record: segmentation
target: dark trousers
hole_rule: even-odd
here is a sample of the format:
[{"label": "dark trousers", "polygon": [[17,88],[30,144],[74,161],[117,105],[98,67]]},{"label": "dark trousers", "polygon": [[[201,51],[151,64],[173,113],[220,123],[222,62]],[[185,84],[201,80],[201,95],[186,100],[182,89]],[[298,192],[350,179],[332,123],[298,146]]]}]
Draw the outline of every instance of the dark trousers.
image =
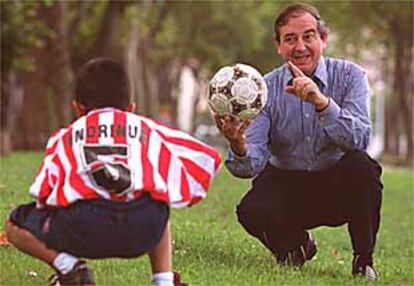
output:
[{"label": "dark trousers", "polygon": [[308,235],[306,230],[321,226],[338,226],[348,223],[348,229],[351,237],[354,254],[369,255],[373,253],[380,222],[380,210],[382,197],[381,168],[379,164],[362,151],[350,151],[336,165],[328,169],[320,171],[298,171],[282,170],[269,165],[265,169],[260,175],[253,180],[252,188],[241,201],[237,208],[238,219],[248,233],[257,238],[276,255],[285,255],[293,249],[306,242]]}]

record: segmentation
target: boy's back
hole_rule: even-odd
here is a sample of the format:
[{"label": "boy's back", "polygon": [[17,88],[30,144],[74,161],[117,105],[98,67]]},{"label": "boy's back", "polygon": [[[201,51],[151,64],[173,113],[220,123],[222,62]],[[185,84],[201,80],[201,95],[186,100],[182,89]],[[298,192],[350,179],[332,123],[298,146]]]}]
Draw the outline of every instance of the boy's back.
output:
[{"label": "boy's back", "polygon": [[40,203],[52,206],[60,206],[64,207],[78,200],[101,198],[117,201],[129,201],[141,196],[143,192],[149,192],[153,198],[170,204],[177,207],[192,204],[205,197],[210,181],[217,170],[220,162],[220,158],[215,150],[186,134],[180,131],[163,126],[147,118],[131,113],[112,108],[105,108],[92,111],[78,119],[67,128],[60,130],[49,140],[44,161],[30,192]]}]

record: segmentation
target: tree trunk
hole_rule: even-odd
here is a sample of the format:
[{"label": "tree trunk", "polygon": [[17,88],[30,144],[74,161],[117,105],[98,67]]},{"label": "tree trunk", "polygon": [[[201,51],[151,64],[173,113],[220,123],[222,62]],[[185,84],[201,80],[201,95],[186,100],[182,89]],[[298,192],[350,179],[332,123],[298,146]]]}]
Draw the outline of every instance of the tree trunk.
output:
[{"label": "tree trunk", "polygon": [[8,116],[9,114],[8,109],[10,96],[8,91],[10,90],[7,78],[7,74],[3,69],[1,75],[1,79],[2,85],[1,83],[0,116],[0,155],[6,155],[10,153],[12,149],[11,145],[11,141],[10,130],[9,125],[10,125]]},{"label": "tree trunk", "polygon": [[121,20],[126,7],[131,3],[127,1],[118,1],[110,0],[107,4],[103,15],[100,22],[98,34],[94,42],[91,46],[74,65],[75,70],[89,60],[96,57],[109,57],[122,62],[123,58],[123,54],[119,39],[119,32]]},{"label": "tree trunk", "polygon": [[152,110],[153,104],[153,100],[152,91],[150,83],[150,78],[149,74],[150,64],[148,57],[149,50],[147,40],[141,40],[141,45],[138,49],[138,56],[140,59],[139,61],[141,65],[142,86],[143,94],[143,102],[142,111],[144,115],[151,117],[154,115]]},{"label": "tree trunk", "polygon": [[[403,17],[395,18],[392,26],[393,32],[396,51],[395,64],[395,76],[394,78],[395,82],[394,86],[397,97],[398,114],[400,115],[401,124],[400,124],[403,137],[405,141],[405,154],[399,154],[405,156],[405,163],[408,164],[412,163],[413,157],[413,150],[412,111],[412,96],[410,89],[410,82],[412,75],[411,66],[413,57],[412,56],[413,38],[412,19],[413,21],[412,13],[407,13],[408,17]],[[398,132],[396,136],[401,136]]]},{"label": "tree trunk", "polygon": [[47,74],[45,67],[40,64],[42,60],[44,60],[46,55],[44,51],[36,51],[34,57],[37,67],[35,72],[29,73],[24,76],[25,80],[24,89],[24,98],[22,110],[20,115],[19,126],[15,131],[13,138],[13,141],[16,149],[41,149],[44,145],[50,132],[49,127],[48,104],[47,106],[46,93],[45,74]]},{"label": "tree trunk", "polygon": [[20,128],[16,128],[15,138],[17,147],[23,149],[43,149],[46,141],[54,129],[65,126],[71,119],[71,115],[69,103],[70,99],[70,83],[72,75],[69,59],[69,55],[67,39],[67,28],[65,24],[66,16],[66,5],[64,1],[56,1],[51,5],[47,5],[43,3],[39,4],[36,16],[37,20],[45,24],[53,33],[49,38],[45,39],[43,47],[34,50],[33,53],[36,69],[32,72],[25,74],[24,96],[25,98],[20,119]]},{"label": "tree trunk", "polygon": [[139,44],[140,35],[139,32],[139,23],[137,17],[131,17],[130,24],[130,32],[128,46],[126,52],[125,60],[130,80],[131,92],[131,100],[137,104],[137,110],[140,114],[143,104],[143,98],[142,96],[143,92],[142,85],[143,87],[142,80],[140,59],[137,55]]},{"label": "tree trunk", "polygon": [[51,60],[46,61],[48,75],[46,78],[48,85],[51,89],[54,101],[54,104],[51,110],[55,111],[58,121],[56,126],[51,126],[52,129],[64,127],[66,125],[72,120],[72,114],[70,105],[71,97],[71,84],[73,80],[73,75],[70,61],[70,57],[68,43],[68,28],[66,24],[66,1],[57,1],[50,9],[49,17],[46,20],[48,26],[53,27],[56,37],[47,43],[46,49]]},{"label": "tree trunk", "polygon": [[[159,97],[157,93],[159,89],[157,85],[160,84],[155,80],[157,79],[152,68],[153,67],[150,56],[154,46],[154,39],[160,31],[168,13],[170,5],[168,2],[163,3],[158,11],[157,17],[154,23],[146,34],[139,37],[139,44],[137,48],[137,56],[139,59],[140,71],[143,93],[140,102],[142,103],[140,110],[145,116],[153,117],[158,116],[159,110]],[[155,4],[151,3],[151,4],[145,3],[142,9],[148,9]]]},{"label": "tree trunk", "polygon": [[[1,49],[1,71],[0,76],[1,80],[0,95],[0,155],[6,155],[10,153],[12,149],[11,142],[11,133],[9,116],[10,112],[9,108],[8,108],[11,96],[9,81],[9,74],[11,69],[13,57],[12,55],[15,48],[12,34],[9,29],[5,31],[1,29],[0,37]],[[10,20],[10,15],[9,10],[11,9],[8,3],[1,1],[0,4],[1,25],[7,26]]]}]

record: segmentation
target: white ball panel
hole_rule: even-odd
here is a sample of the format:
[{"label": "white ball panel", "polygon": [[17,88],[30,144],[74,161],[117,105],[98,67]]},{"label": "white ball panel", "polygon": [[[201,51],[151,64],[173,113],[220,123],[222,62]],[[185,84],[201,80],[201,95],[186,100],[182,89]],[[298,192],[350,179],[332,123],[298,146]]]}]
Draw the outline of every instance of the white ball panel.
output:
[{"label": "white ball panel", "polygon": [[215,74],[210,83],[212,85],[216,87],[223,87],[227,85],[230,80],[234,77],[234,69],[231,67],[223,67]]},{"label": "white ball panel", "polygon": [[227,97],[223,94],[219,93],[220,94],[215,94],[211,96],[210,103],[211,108],[212,106],[213,111],[220,115],[223,115],[231,113],[231,106]]},{"label": "white ball panel", "polygon": [[231,89],[231,91],[236,100],[241,100],[246,101],[250,103],[254,102],[257,96],[257,86],[255,82],[248,78],[245,77],[238,79],[234,84]]}]

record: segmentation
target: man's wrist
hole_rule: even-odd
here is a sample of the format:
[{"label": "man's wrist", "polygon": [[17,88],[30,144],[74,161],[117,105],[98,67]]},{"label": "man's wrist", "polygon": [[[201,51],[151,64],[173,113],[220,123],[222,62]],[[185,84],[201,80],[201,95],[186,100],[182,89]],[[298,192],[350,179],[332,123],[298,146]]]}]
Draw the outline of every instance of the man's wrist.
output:
[{"label": "man's wrist", "polygon": [[315,108],[317,112],[321,112],[327,108],[328,108],[328,107],[330,103],[330,98],[328,97],[323,96],[323,100],[319,103],[315,105]]},{"label": "man's wrist", "polygon": [[230,142],[230,148],[234,154],[238,157],[244,157],[246,154],[246,148],[244,143],[236,142]]}]

